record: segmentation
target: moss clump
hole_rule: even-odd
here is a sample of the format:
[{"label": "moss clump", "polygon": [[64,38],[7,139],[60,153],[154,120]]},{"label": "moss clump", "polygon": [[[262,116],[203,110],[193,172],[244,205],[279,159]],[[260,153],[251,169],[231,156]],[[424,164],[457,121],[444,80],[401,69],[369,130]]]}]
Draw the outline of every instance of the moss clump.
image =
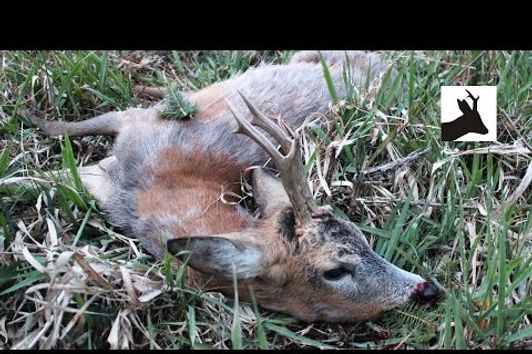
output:
[{"label": "moss clump", "polygon": [[197,112],[198,108],[196,104],[188,99],[186,96],[175,87],[170,87],[166,96],[167,103],[165,108],[160,114],[160,118],[165,119],[181,120],[189,118],[195,113]]}]

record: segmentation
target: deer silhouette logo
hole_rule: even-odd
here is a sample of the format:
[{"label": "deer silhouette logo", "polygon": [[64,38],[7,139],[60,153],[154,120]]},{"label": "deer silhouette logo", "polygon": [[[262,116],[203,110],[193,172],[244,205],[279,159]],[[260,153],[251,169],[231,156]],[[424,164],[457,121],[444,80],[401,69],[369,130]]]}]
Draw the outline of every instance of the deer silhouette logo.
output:
[{"label": "deer silhouette logo", "polygon": [[468,96],[465,98],[470,98],[473,102],[473,107],[471,108],[465,99],[461,100],[457,99],[458,106],[463,115],[450,122],[442,123],[442,141],[453,141],[469,133],[476,133],[484,135],[490,131],[488,129],[484,124],[478,111],[477,104],[480,96],[474,97],[471,92],[466,89]]}]

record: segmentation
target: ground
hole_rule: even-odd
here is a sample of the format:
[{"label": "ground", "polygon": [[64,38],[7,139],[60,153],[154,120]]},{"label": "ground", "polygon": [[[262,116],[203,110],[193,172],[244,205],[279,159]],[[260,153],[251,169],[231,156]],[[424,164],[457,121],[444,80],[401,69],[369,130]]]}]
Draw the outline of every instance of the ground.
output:
[{"label": "ground", "polygon": [[[385,75],[373,85],[335,103],[327,120],[318,121],[306,130],[305,155],[314,182],[319,186],[318,203],[331,203],[337,212],[359,224],[376,251],[400,267],[429,277],[438,283],[445,294],[434,307],[411,305],[388,312],[374,322],[342,324],[302,323],[286,315],[269,312],[247,303],[238,303],[219,294],[185,286],[183,268],[173,269],[169,259],[158,263],[140,247],[136,239],[120,234],[75,176],[76,167],[105,158],[113,139],[100,137],[48,139],[25,119],[21,110],[33,107],[49,119],[81,120],[104,112],[152,104],[153,100],[135,89],[138,85],[167,87],[172,90],[195,90],[244,71],[262,61],[280,63],[288,61],[293,52],[0,52],[0,348],[475,348],[523,348],[532,346],[532,297],[531,212],[532,104],[532,52],[386,52],[400,75]],[[498,143],[441,142],[439,99],[441,85],[498,85]],[[60,169],[71,173],[59,176],[49,173]]]}]

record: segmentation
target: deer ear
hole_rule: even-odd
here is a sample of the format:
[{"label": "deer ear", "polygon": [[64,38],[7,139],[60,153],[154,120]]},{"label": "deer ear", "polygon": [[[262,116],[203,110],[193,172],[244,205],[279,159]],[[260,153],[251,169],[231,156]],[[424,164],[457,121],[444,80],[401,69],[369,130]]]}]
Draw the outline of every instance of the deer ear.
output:
[{"label": "deer ear", "polygon": [[257,244],[249,240],[249,236],[245,232],[241,232],[221,235],[207,236],[195,236],[173,239],[167,241],[167,246],[168,252],[187,262],[189,266],[205,274],[226,278],[233,278],[233,269],[238,279],[252,278],[260,275],[264,267],[262,264],[262,253]]},{"label": "deer ear", "polygon": [[265,170],[261,168],[252,170],[253,187],[253,195],[260,209],[266,215],[270,215],[274,210],[278,210],[286,206],[291,206],[290,201],[281,181]]},{"label": "deer ear", "polygon": [[459,108],[463,114],[466,114],[470,112],[471,110],[471,109],[468,104],[465,100],[461,100],[457,99],[457,101]]}]

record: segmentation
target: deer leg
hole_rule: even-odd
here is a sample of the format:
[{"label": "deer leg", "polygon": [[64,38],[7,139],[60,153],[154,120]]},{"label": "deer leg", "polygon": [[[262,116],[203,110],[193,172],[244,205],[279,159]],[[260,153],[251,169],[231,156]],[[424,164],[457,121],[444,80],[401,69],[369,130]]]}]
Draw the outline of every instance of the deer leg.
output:
[{"label": "deer leg", "polygon": [[107,135],[116,135],[130,124],[134,124],[137,120],[144,122],[157,120],[161,111],[165,109],[166,102],[163,100],[153,106],[148,108],[133,108],[122,111],[112,111],[86,120],[74,122],[54,121],[49,121],[38,117],[33,113],[26,113],[32,123],[45,132],[49,136],[56,137],[66,133],[70,136]]},{"label": "deer leg", "polygon": [[70,136],[103,135],[113,135],[117,134],[122,124],[121,112],[109,112],[96,117],[82,121],[76,122],[50,121],[38,117],[34,114],[29,114],[28,117],[33,124],[45,132],[48,136],[55,137],[66,134]]},{"label": "deer leg", "polygon": [[79,173],[82,183],[92,196],[97,200],[99,204],[103,206],[107,203],[111,189],[111,179],[108,171],[116,161],[115,155],[102,160],[96,164],[79,168]]}]

